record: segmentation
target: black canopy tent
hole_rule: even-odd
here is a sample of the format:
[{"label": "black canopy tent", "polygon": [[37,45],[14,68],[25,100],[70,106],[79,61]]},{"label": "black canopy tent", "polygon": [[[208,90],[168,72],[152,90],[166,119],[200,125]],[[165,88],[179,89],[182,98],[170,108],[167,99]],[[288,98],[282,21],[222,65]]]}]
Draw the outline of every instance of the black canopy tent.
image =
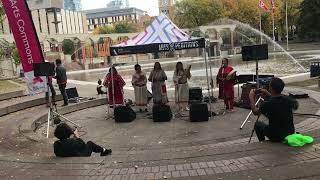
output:
[{"label": "black canopy tent", "polygon": [[201,48],[205,48],[205,41],[204,37],[199,39],[192,40],[186,41],[177,42],[165,43],[160,43],[146,44],[134,46],[113,46],[110,48],[111,56],[126,55],[130,54],[147,53],[165,52],[172,51],[187,49]]}]

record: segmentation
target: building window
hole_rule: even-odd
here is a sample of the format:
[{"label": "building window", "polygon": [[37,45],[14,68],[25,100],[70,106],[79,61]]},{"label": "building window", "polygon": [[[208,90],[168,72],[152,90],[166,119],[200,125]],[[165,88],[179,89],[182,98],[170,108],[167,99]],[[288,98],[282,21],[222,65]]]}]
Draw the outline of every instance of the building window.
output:
[{"label": "building window", "polygon": [[69,34],[68,25],[68,19],[67,12],[66,10],[64,14],[65,16],[66,28],[65,26],[67,33],[68,34]]},{"label": "building window", "polygon": [[37,9],[38,16],[39,28],[41,34],[42,32],[42,27],[40,15],[40,11],[38,10]]},{"label": "building window", "polygon": [[48,34],[50,34],[50,29],[49,24],[48,13],[46,11],[46,18],[47,24]]},{"label": "building window", "polygon": [[75,27],[74,32],[77,33],[77,29],[76,18],[77,14],[74,10],[73,14],[75,15],[73,15],[74,27],[74,29]]},{"label": "building window", "polygon": [[0,23],[1,27],[0,25],[1,29],[2,34],[4,34],[3,25],[3,23],[1,21]]},{"label": "building window", "polygon": [[3,23],[4,22],[0,21],[1,29],[2,34],[4,34],[4,30]]},{"label": "building window", "polygon": [[[82,17],[82,13],[79,12],[80,14],[77,13],[78,19],[78,25],[79,33],[81,33],[81,30],[79,29],[83,28],[83,22],[82,24],[83,20]],[[81,23],[82,26],[80,26]],[[82,32],[84,32],[83,30]],[[80,16],[79,17],[79,15],[80,15]]]},{"label": "building window", "polygon": [[60,16],[61,30],[61,34],[65,34],[64,31],[65,33],[65,28],[67,27],[64,27],[63,18],[63,14],[60,10]]},{"label": "building window", "polygon": [[[70,25],[71,30],[70,34],[73,34],[73,30],[72,21],[74,21],[74,19],[72,19],[71,12],[72,11],[69,11]],[[74,16],[73,15],[73,17],[74,17]]]}]

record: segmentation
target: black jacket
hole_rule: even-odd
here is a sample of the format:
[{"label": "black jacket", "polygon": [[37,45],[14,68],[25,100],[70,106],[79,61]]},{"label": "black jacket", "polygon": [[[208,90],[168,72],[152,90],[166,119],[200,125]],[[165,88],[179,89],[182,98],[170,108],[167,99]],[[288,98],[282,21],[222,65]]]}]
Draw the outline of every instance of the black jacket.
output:
[{"label": "black jacket", "polygon": [[269,126],[267,132],[271,141],[283,141],[285,137],[294,133],[295,133],[295,129],[293,121],[293,110],[297,109],[298,107],[298,102],[294,99],[290,97],[286,96],[281,96],[277,97],[272,97],[267,101],[263,103],[262,104],[260,108],[259,108],[261,113],[265,115],[269,120]]},{"label": "black jacket", "polygon": [[61,64],[57,66],[56,69],[56,74],[57,84],[65,84],[67,83],[67,79],[66,70]]},{"label": "black jacket", "polygon": [[54,152],[57,157],[84,157],[91,156],[92,151],[90,151],[86,144],[82,139],[78,138],[70,138],[68,139],[62,140],[58,140],[54,142]]}]

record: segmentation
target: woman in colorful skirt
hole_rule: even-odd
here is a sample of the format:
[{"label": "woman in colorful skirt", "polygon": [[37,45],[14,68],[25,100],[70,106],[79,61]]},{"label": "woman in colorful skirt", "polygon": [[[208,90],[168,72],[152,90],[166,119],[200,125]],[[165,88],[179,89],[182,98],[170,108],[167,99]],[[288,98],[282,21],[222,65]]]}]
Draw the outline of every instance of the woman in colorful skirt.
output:
[{"label": "woman in colorful skirt", "polygon": [[153,100],[154,104],[165,104],[168,102],[166,86],[165,82],[167,79],[166,73],[163,71],[159,62],[156,62],[154,66],[154,68],[150,74],[148,79],[151,83],[152,81],[152,90]]},{"label": "woman in colorful skirt", "polygon": [[109,72],[106,76],[103,84],[105,85],[108,90],[109,100],[108,98],[109,105],[112,105],[113,107],[113,104],[118,105],[124,105],[124,93],[123,88],[125,85],[125,83],[123,79],[118,73],[115,67],[113,67],[109,69]]},{"label": "woman in colorful skirt", "polygon": [[140,112],[142,112],[143,107],[147,113],[148,95],[148,93],[146,83],[147,85],[147,80],[146,76],[144,72],[142,72],[141,67],[139,64],[136,64],[135,67],[134,66],[136,72],[135,73],[132,77],[132,84],[134,88],[135,98],[135,103],[137,107],[139,107]]},{"label": "woman in colorful skirt", "polygon": [[174,72],[173,79],[175,86],[175,101],[178,105],[179,106],[179,110],[187,108],[189,99],[189,92],[188,79],[192,78],[191,77],[190,69],[191,71],[191,66],[190,66],[186,69],[183,68],[183,64],[180,62],[179,61],[176,65],[176,69]]},{"label": "woman in colorful skirt", "polygon": [[233,112],[234,102],[234,87],[236,75],[236,71],[230,66],[229,65],[229,60],[226,58],[225,57],[222,61],[222,65],[220,69],[219,70],[217,77],[217,84],[219,87],[219,99],[223,99],[225,104],[226,110]]}]

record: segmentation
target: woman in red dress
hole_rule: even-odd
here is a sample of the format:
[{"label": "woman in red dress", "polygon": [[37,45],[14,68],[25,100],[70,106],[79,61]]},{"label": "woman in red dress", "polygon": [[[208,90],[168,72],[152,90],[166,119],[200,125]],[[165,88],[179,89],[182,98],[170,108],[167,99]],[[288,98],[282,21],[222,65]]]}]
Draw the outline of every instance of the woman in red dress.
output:
[{"label": "woman in red dress", "polygon": [[[112,104],[119,105],[123,105],[124,103],[124,95],[123,88],[125,85],[125,83],[121,76],[118,73],[115,67],[113,67],[109,69],[109,73],[106,76],[103,84],[105,85],[108,90],[109,100],[108,98],[109,105],[114,105]],[[114,84],[114,88],[112,87]],[[114,95],[113,93],[114,91]],[[113,101],[114,99],[114,103]]]},{"label": "woman in red dress", "polygon": [[229,60],[226,58],[225,57],[222,61],[222,65],[220,69],[216,78],[217,82],[217,84],[219,87],[219,99],[224,99],[224,102],[227,110],[229,111],[233,111],[234,103],[234,86],[236,74],[236,72],[232,67],[228,65]]}]

